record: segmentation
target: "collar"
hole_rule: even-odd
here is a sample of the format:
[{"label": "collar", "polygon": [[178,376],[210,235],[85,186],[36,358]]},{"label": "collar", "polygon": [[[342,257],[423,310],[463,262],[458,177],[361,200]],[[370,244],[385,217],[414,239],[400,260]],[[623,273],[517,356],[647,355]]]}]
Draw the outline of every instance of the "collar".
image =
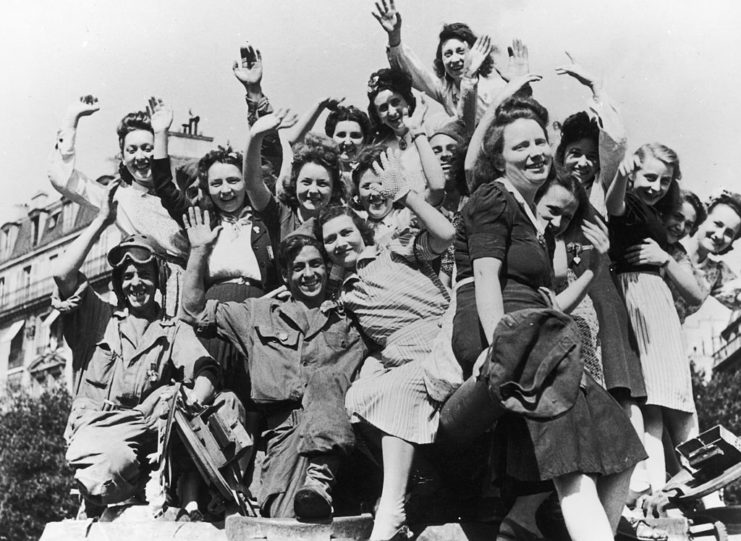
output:
[{"label": "collar", "polygon": [[233,224],[249,222],[252,220],[253,214],[252,208],[248,205],[245,205],[238,216],[235,217],[231,216],[220,216],[221,222]]}]

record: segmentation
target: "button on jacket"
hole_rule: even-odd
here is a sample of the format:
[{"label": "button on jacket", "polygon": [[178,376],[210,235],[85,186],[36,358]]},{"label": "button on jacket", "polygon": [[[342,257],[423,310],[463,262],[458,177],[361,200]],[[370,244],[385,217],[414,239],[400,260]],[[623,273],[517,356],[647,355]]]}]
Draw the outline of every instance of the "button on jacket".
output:
[{"label": "button on jacket", "polygon": [[208,336],[217,335],[235,345],[248,360],[248,368],[252,385],[252,399],[259,404],[271,404],[287,401],[293,402],[301,401],[307,381],[316,368],[332,365],[352,380],[366,355],[367,349],[361,334],[349,318],[339,311],[333,303],[325,303],[321,309],[311,310],[298,302],[261,298],[251,298],[240,303],[209,300],[198,324],[198,332]]}]

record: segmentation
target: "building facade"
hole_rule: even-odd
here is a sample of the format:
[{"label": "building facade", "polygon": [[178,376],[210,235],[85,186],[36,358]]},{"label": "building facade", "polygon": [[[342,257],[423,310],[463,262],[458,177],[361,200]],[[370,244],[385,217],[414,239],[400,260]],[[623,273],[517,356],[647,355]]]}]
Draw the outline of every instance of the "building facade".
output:
[{"label": "building facade", "polygon": [[[53,381],[66,381],[67,385],[71,384],[71,353],[63,338],[59,312],[51,307],[51,297],[55,287],[52,272],[54,262],[95,216],[97,211],[60,198],[50,187],[49,193],[39,191],[28,204],[18,205],[16,214],[0,225],[0,398],[23,389],[32,393],[37,392]],[[116,227],[108,227],[92,248],[81,269],[88,278],[94,289],[113,302],[114,298],[110,286],[111,270],[106,261],[107,251],[120,242],[121,234]],[[187,133],[173,133],[170,137],[173,168],[202,157],[212,146],[213,138]],[[110,173],[98,177],[98,182],[105,184],[113,178]]]}]

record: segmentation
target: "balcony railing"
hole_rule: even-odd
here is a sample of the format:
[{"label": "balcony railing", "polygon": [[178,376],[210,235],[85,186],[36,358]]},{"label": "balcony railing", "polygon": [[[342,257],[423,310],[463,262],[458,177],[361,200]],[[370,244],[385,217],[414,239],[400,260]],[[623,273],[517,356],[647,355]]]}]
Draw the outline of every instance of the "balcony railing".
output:
[{"label": "balcony railing", "polygon": [[[55,287],[53,277],[49,276],[42,279],[34,281],[27,286],[5,294],[4,298],[0,298],[0,315],[22,309],[39,301],[51,295]],[[85,261],[82,266],[81,271],[91,280],[95,280],[99,278],[110,271],[105,254]],[[48,266],[44,271],[49,272]]]}]

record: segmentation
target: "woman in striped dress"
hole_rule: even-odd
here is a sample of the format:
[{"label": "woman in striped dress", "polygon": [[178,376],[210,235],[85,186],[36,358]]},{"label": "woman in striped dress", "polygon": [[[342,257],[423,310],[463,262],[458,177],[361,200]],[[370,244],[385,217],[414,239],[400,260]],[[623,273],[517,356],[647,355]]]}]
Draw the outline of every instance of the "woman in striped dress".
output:
[{"label": "woman in striped dress", "polygon": [[371,540],[391,539],[405,532],[404,500],[415,444],[433,443],[436,434],[440,405],[427,395],[421,362],[430,352],[433,341],[440,332],[442,317],[449,304],[449,294],[428,262],[440,256],[452,241],[455,232],[452,224],[420,195],[404,184],[397,157],[388,158],[384,153],[378,162],[368,165],[361,175],[374,177],[378,192],[403,204],[415,214],[421,228],[411,227],[399,232],[387,246],[373,246],[366,227],[353,211],[340,206],[330,207],[321,213],[317,222],[317,237],[321,238],[332,262],[343,267],[348,274],[342,285],[341,298],[345,307],[356,319],[362,329],[380,348],[377,360],[370,358],[348,392],[346,403],[349,412],[355,419],[380,431],[384,470],[382,493],[375,519]]},{"label": "woman in striped dress", "polygon": [[[665,483],[665,462],[662,441],[663,428],[666,423],[673,442],[679,444],[697,434],[698,428],[692,391],[690,367],[682,345],[681,328],[670,290],[661,275],[661,268],[634,257],[632,249],[637,245],[654,242],[664,251],[668,250],[666,230],[660,215],[671,213],[681,204],[678,181],[681,177],[678,157],[674,151],[658,142],[642,146],[621,164],[615,179],[607,191],[606,205],[610,218],[610,254],[625,301],[632,327],[637,340],[647,397],[643,409],[645,429],[644,445],[649,456],[647,466],[651,490],[658,491]],[[668,257],[663,268],[674,260]]]}]

